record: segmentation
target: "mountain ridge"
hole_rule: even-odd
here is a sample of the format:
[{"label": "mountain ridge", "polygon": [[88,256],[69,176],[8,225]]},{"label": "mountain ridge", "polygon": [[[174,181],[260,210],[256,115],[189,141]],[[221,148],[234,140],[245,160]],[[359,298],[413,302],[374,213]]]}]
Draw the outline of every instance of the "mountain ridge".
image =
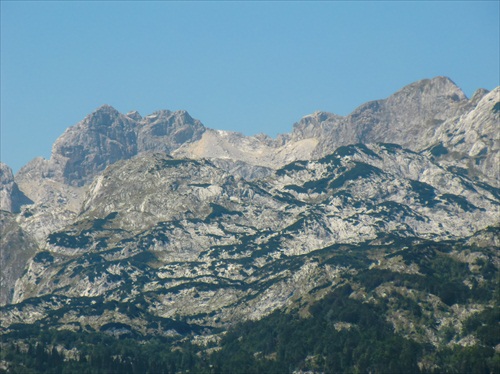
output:
[{"label": "mountain ridge", "polygon": [[[456,117],[471,109],[478,100],[478,95],[484,90],[478,90],[473,100],[468,100],[461,90],[448,78],[437,77],[412,83],[385,99],[362,104],[349,115],[344,117],[322,112],[306,116],[294,125],[291,133],[279,135],[275,140],[268,137],[247,136],[237,133],[207,129],[197,120],[192,119],[186,111],[159,111],[136,120],[121,114],[110,106],[104,105],[88,116],[73,130],[69,129],[54,145],[52,153],[54,168],[58,169],[57,164],[63,164],[66,169],[72,169],[64,158],[74,159],[73,163],[84,161],[84,169],[86,164],[83,155],[68,155],[64,144],[69,143],[67,148],[88,149],[89,166],[87,172],[88,176],[71,175],[71,170],[60,170],[53,175],[68,184],[78,185],[88,183],[95,173],[103,170],[106,165],[100,159],[108,155],[111,163],[114,159],[126,159],[138,153],[150,151],[159,151],[186,157],[205,157],[230,158],[261,166],[277,168],[297,159],[317,158],[334,151],[337,146],[357,143],[382,142],[392,142],[419,151],[431,145],[432,137],[428,133],[444,122],[443,118]],[[92,136],[87,144],[84,139],[76,138],[70,134],[85,126],[85,121],[91,127],[94,122],[104,125],[106,118],[111,121],[107,112],[111,112],[125,123],[130,119],[137,122],[136,126],[127,125],[135,128],[136,140],[130,139],[116,131],[102,134],[111,140],[112,144],[102,144],[100,149],[93,149],[87,145],[95,141]],[[422,123],[427,123],[428,129],[420,129]],[[264,154],[262,157],[252,157],[252,153]],[[242,143],[248,143],[247,148],[239,149]],[[20,177],[27,171],[20,169]],[[399,113],[407,113],[403,119]],[[206,142],[212,146],[207,150]],[[301,146],[300,142],[310,142]],[[296,157],[297,149],[302,149]],[[58,173],[70,175],[62,177]],[[429,107],[425,112],[420,109]]]},{"label": "mountain ridge", "polygon": [[[35,158],[14,176],[6,165],[1,165],[1,241],[0,346],[16,358],[27,344],[38,344],[51,335],[51,344],[72,335],[77,342],[87,336],[135,339],[147,348],[153,339],[163,339],[172,351],[189,349],[208,363],[236,348],[248,351],[252,367],[279,367],[281,371],[321,371],[321,361],[345,371],[359,371],[367,363],[348,364],[336,351],[319,353],[313,343],[285,355],[283,351],[321,336],[321,344],[353,344],[369,353],[371,348],[394,351],[396,340],[413,352],[406,366],[426,372],[456,370],[445,361],[470,350],[494,369],[500,347],[500,323],[493,317],[498,309],[500,222],[500,87],[489,92],[479,89],[470,100],[449,78],[439,77],[410,84],[389,97],[361,105],[346,117],[318,111],[299,120],[291,131],[274,139],[262,134],[250,137],[239,133],[210,129],[184,111],[161,110],[143,117],[135,111],[124,114],[105,104],[63,133],[54,144],[50,160]],[[80,355],[94,356],[83,345],[64,343],[58,349],[69,361],[83,362]],[[246,337],[230,340],[249,324],[269,340],[249,346]],[[290,338],[278,341],[266,335],[272,324],[277,324],[272,333]],[[178,348],[188,340],[198,348]],[[119,349],[120,364],[127,362]]]}]

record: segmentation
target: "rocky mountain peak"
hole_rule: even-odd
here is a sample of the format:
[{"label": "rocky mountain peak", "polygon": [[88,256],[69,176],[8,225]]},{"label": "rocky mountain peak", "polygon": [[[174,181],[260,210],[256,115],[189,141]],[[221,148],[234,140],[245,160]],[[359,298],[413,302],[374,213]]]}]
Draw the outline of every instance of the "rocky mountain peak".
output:
[{"label": "rocky mountain peak", "polygon": [[121,159],[128,159],[137,153],[136,136],[136,121],[120,113],[110,105],[103,105],[75,126],[71,127],[54,143],[51,159],[51,163],[62,166],[64,182],[71,185],[80,186],[91,181],[95,175],[109,165]]},{"label": "rocky mountain peak", "polygon": [[[349,115],[345,117],[331,116],[314,121],[310,120],[301,123],[294,129],[295,137],[302,138],[310,136],[314,136],[320,139],[319,144],[313,154],[317,157],[331,153],[339,146],[356,143],[362,143],[387,142],[396,143],[416,151],[422,150],[428,145],[436,130],[440,126],[446,121],[457,118],[472,108],[469,101],[463,92],[447,77],[436,77],[432,79],[425,79],[406,86],[387,98],[366,103],[360,106]],[[317,117],[311,116],[311,120]]]},{"label": "rocky mountain peak", "polygon": [[193,125],[202,124],[192,118],[187,111],[183,110],[174,111],[166,110],[158,110],[144,117],[141,124],[149,124],[153,123],[166,122],[166,124],[171,125],[182,123]]},{"label": "rocky mountain peak", "polygon": [[[406,86],[387,98],[366,103],[360,106],[348,116],[341,116],[328,112],[318,111],[304,117],[294,125],[291,134],[283,134],[274,140],[263,136],[251,137],[217,131],[207,131],[201,122],[193,118],[184,110],[173,111],[161,110],[143,117],[135,110],[124,115],[108,104],[101,106],[75,126],[69,128],[54,144],[51,161],[38,161],[30,167],[23,168],[20,177],[29,169],[31,179],[35,173],[42,178],[50,178],[69,185],[80,186],[90,183],[95,176],[107,166],[119,160],[127,159],[143,152],[160,152],[185,157],[197,158],[208,157],[227,161],[242,162],[254,167],[278,168],[294,160],[316,158],[331,154],[337,147],[350,144],[384,142],[396,143],[415,151],[422,151],[439,142],[443,128],[455,127],[464,115],[473,110],[486,94],[487,90],[478,90],[470,101],[451,79],[441,76],[430,79],[425,79]],[[453,128],[449,134],[459,134]],[[249,170],[247,166],[237,170]],[[487,116],[487,121],[491,121],[491,116]],[[243,176],[255,175],[251,172]],[[485,165],[493,164],[489,160]]]},{"label": "rocky mountain peak", "polygon": [[489,90],[482,88],[480,88],[475,91],[470,100],[473,105],[476,105],[484,96],[490,92]]},{"label": "rocky mountain peak", "polygon": [[137,121],[139,121],[143,118],[142,117],[138,111],[134,110],[132,111],[128,111],[130,112],[126,113],[126,116]]},{"label": "rocky mountain peak", "polygon": [[409,93],[419,94],[423,96],[444,96],[456,101],[468,99],[463,92],[450,78],[442,76],[438,76],[431,79],[425,79],[418,81],[406,86],[395,94],[394,95]]},{"label": "rocky mountain peak", "polygon": [[[186,350],[204,359],[224,350],[226,337],[233,335],[247,345],[250,330],[260,333],[283,325],[300,333],[251,338],[271,348],[246,350],[258,371],[281,356],[275,341],[307,342],[326,337],[324,347],[336,344],[342,350],[353,342],[359,351],[360,336],[375,337],[368,345],[379,344],[371,325],[405,339],[411,353],[421,344],[411,370],[399,370],[384,363],[380,371],[475,371],[462,365],[462,352],[478,352],[478,347],[492,353],[500,346],[494,308],[498,274],[500,150],[499,138],[500,90],[478,90],[470,101],[448,77],[438,77],[410,84],[389,97],[363,104],[347,117],[319,111],[300,119],[291,133],[272,139],[264,135],[249,137],[239,133],[208,129],[185,111],[162,110],[143,117],[134,111],[123,115],[109,105],[102,106],[68,130],[55,142],[51,159],[35,158],[14,177],[10,168],[0,163],[0,332],[2,348],[11,349],[11,354],[0,355],[0,368],[14,373],[30,369],[7,362],[26,350],[27,362],[34,361],[28,345],[36,342],[36,357],[44,346],[59,360],[59,348],[72,355],[67,363],[78,370],[76,357],[90,357],[81,336],[93,339],[100,334],[136,338],[146,347],[151,336],[169,352]],[[371,371],[357,366],[346,370],[323,366],[325,350],[315,348],[303,353],[303,362],[292,365],[286,353],[281,372]],[[432,360],[453,348],[461,369],[449,366],[448,357],[440,367]],[[402,355],[391,349],[399,343],[383,338],[379,352],[391,351],[398,360]],[[16,193],[17,184],[34,203],[21,208]],[[243,333],[234,334],[231,325],[253,319]],[[120,343],[119,352],[107,354],[121,364],[128,360]],[[99,362],[103,354],[89,345],[99,355],[84,362]],[[78,339],[68,346],[72,330]],[[477,356],[477,363],[494,361]],[[331,355],[328,362],[343,361]],[[196,342],[184,347],[180,342]]]},{"label": "rocky mountain peak", "polygon": [[183,110],[176,111],[160,110],[143,118],[140,122],[140,126],[137,140],[139,152],[164,152],[170,154],[184,144],[199,140],[206,129],[201,122],[191,117],[187,111]]},{"label": "rocky mountain peak", "polygon": [[105,104],[98,108],[84,119],[83,122],[87,124],[92,127],[96,127],[111,126],[116,122],[116,120],[122,116],[116,109],[109,105]]},{"label": "rocky mountain peak", "polygon": [[33,202],[25,196],[19,189],[14,179],[13,173],[11,168],[7,165],[1,162],[0,163],[0,210],[5,210],[3,211],[18,213],[22,204],[31,204]]},{"label": "rocky mountain peak", "polygon": [[52,186],[56,184],[64,190],[68,187],[79,187],[89,184],[97,174],[101,172],[108,166],[120,160],[126,160],[142,152],[162,152],[169,153],[178,148],[183,144],[200,138],[205,129],[201,122],[193,118],[184,110],[174,112],[167,110],[158,111],[150,115],[143,117],[136,111],[130,111],[126,115],[122,114],[110,105],[102,105],[78,123],[70,127],[57,139],[52,148],[52,154],[49,160],[36,158],[22,168],[15,177],[32,201],[42,203],[53,199],[44,186]]},{"label": "rocky mountain peak", "polygon": [[327,112],[319,111],[317,111],[309,115],[303,117],[300,121],[302,123],[306,123],[317,122],[315,123],[323,122],[331,118],[336,116],[335,114]]},{"label": "rocky mountain peak", "polygon": [[0,163],[0,181],[1,185],[7,184],[14,180],[12,169],[7,165],[1,162]]},{"label": "rocky mountain peak", "polygon": [[467,97],[459,87],[449,78],[440,76],[430,79],[424,79],[413,83],[404,87],[384,100],[380,100],[363,105],[351,115],[355,115],[364,109],[368,105],[371,109],[377,103],[377,110],[390,116],[390,119],[396,117],[402,119],[405,117],[414,117],[418,120],[425,120],[437,116],[444,117],[455,110],[458,104],[468,101]]}]

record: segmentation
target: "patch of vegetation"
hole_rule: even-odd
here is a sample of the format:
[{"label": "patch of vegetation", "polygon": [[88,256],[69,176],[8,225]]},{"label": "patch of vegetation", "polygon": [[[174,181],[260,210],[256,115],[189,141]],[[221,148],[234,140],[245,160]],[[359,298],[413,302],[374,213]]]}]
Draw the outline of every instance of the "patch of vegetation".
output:
[{"label": "patch of vegetation", "polygon": [[435,157],[439,157],[445,155],[449,153],[447,148],[440,142],[440,143],[430,148],[430,153]]},{"label": "patch of vegetation", "polygon": [[54,260],[54,258],[50,252],[46,251],[42,252],[40,252],[35,255],[33,259],[34,262],[39,263],[46,263],[44,262],[52,263]]},{"label": "patch of vegetation", "polygon": [[[464,197],[452,194],[443,194],[439,197],[453,204],[455,204],[459,207],[464,211],[468,212],[473,211],[478,209],[478,207],[467,201]],[[483,211],[485,210],[483,209],[479,209]]]},{"label": "patch of vegetation", "polygon": [[232,215],[241,216],[244,214],[243,213],[236,211],[232,211],[220,205],[214,203],[210,203],[210,206],[212,210],[210,214],[206,217],[205,221],[209,221],[213,219],[221,217],[224,215]]},{"label": "patch of vegetation", "polygon": [[436,205],[437,201],[435,200],[436,194],[435,188],[426,183],[415,180],[410,180],[410,184],[413,190],[417,194],[417,198],[421,204],[425,206],[432,207]]},{"label": "patch of vegetation", "polygon": [[338,177],[334,180],[330,182],[328,187],[334,189],[342,187],[346,182],[351,180],[355,180],[359,178],[366,178],[372,175],[381,175],[385,173],[382,170],[374,166],[361,162],[356,162],[354,167],[345,172]]},{"label": "patch of vegetation", "polygon": [[463,325],[463,334],[465,335],[472,334],[478,338],[483,345],[493,347],[500,344],[500,305],[495,305],[497,306],[487,308],[481,312],[473,314],[472,316],[467,319]]},{"label": "patch of vegetation", "polygon": [[[397,144],[389,143],[380,143],[379,146],[386,151],[391,154],[397,154],[398,152],[399,151],[403,149],[403,147]],[[407,152],[410,150],[406,150]]]},{"label": "patch of vegetation", "polygon": [[301,193],[307,193],[307,189],[304,188],[296,185],[287,185],[283,187],[285,188],[284,189],[289,190],[296,191],[294,192]]},{"label": "patch of vegetation", "polygon": [[[10,372],[35,373],[175,373],[188,371],[198,373],[291,373],[295,371],[334,373],[386,373],[390,372],[433,373],[500,373],[500,356],[493,348],[500,343],[500,321],[498,271],[492,259],[495,248],[476,248],[454,241],[434,242],[388,235],[375,241],[355,245],[333,245],[302,256],[283,257],[267,263],[260,268],[252,268],[258,281],[252,284],[215,277],[212,282],[197,278],[182,278],[187,283],[161,291],[140,294],[131,302],[105,301],[105,297],[51,300],[54,296],[25,301],[15,306],[57,303],[63,307],[48,312],[48,317],[32,325],[14,324],[2,337],[0,360],[8,363]],[[315,302],[303,299],[287,312],[279,310],[258,321],[249,321],[229,327],[218,343],[209,343],[207,347],[191,344],[192,336],[220,331],[186,323],[188,317],[171,319],[157,317],[148,313],[148,298],[162,292],[174,293],[186,289],[194,289],[199,292],[225,289],[256,290],[243,303],[299,270],[307,260],[320,266],[345,267],[350,269],[344,273],[340,285]],[[431,329],[436,327],[432,311],[415,297],[418,293],[401,294],[394,286],[438,296],[444,304],[438,303],[439,310],[450,310],[449,306],[458,303],[465,306],[480,302],[490,306],[464,320],[462,331],[451,325],[438,331],[444,343],[438,347],[413,341],[397,334],[387,319],[388,313],[401,313]],[[59,321],[67,313],[77,310],[80,315],[93,316],[116,313],[117,317],[107,323],[97,332],[86,326],[73,326],[77,331],[57,331]],[[390,259],[397,256],[406,265],[417,265],[419,273],[412,274],[370,266],[378,258]],[[180,336],[169,338],[140,334],[119,317],[142,320],[151,331],[175,330]],[[457,261],[456,253],[462,251],[483,253],[470,268],[469,263]],[[254,252],[254,256],[266,256],[277,249],[280,243],[271,240]],[[467,347],[446,344],[470,335],[477,340],[477,344]],[[385,284],[389,285],[387,298],[378,297],[374,289]],[[102,270],[98,255],[90,268],[82,268],[82,272]],[[64,358],[59,347],[79,352],[72,358]],[[218,248],[222,250],[244,250],[255,238],[249,238],[238,248]],[[369,295],[367,299],[358,300],[356,296],[360,288]],[[335,285],[326,282],[312,291],[325,290]],[[247,259],[233,259],[226,262],[246,264]],[[201,314],[191,318],[204,318],[209,315]],[[498,229],[492,228],[485,231],[496,233]],[[125,289],[111,292],[130,292]]]},{"label": "patch of vegetation", "polygon": [[337,148],[334,154],[342,157],[349,156],[353,156],[362,152],[363,153],[377,159],[382,160],[380,159],[383,159],[370,149],[364,144],[360,143],[357,143],[359,144],[344,146],[340,146],[342,147]]},{"label": "patch of vegetation", "polygon": [[278,176],[282,176],[286,175],[290,172],[303,170],[306,167],[307,163],[306,161],[296,161],[286,165],[280,169],[276,171],[276,175]]},{"label": "patch of vegetation", "polygon": [[73,235],[63,232],[55,233],[49,234],[47,240],[49,244],[63,247],[72,248],[82,248],[86,246],[90,243],[91,237],[84,235]]}]

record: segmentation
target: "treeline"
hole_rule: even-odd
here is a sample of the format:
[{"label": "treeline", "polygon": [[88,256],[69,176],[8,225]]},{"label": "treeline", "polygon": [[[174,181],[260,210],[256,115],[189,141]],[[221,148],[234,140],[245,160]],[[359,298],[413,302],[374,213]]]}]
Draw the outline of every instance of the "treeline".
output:
[{"label": "treeline", "polygon": [[[295,313],[277,312],[259,321],[243,323],[230,330],[215,349],[194,345],[187,339],[179,341],[163,338],[152,338],[146,341],[131,339],[118,339],[103,333],[91,332],[75,332],[51,330],[32,335],[21,344],[14,335],[4,337],[0,359],[10,364],[8,372],[17,373],[149,373],[153,374],[186,372],[195,373],[290,373],[298,370],[329,373],[442,373],[500,373],[500,356],[491,346],[500,343],[500,337],[493,335],[499,330],[494,327],[492,334],[485,326],[498,326],[498,308],[490,308],[468,320],[464,327],[467,333],[478,332],[484,341],[475,346],[437,349],[430,345],[420,344],[397,335],[385,320],[385,306],[376,306],[348,298],[353,290],[347,284],[309,308],[310,317],[304,319]],[[56,347],[76,348],[77,356],[65,359]]]},{"label": "treeline", "polygon": [[[198,348],[188,343],[174,346],[172,342],[164,339],[150,339],[146,343],[131,339],[117,339],[102,333],[81,333],[65,332],[61,334],[53,329],[49,334],[51,343],[42,342],[48,336],[31,339],[27,345],[12,342],[3,344],[0,356],[0,361],[8,362],[8,368],[0,372],[15,373],[85,374],[110,373],[122,374],[137,373],[165,374],[192,371],[205,372],[198,356]],[[78,351],[76,357],[67,357],[56,348],[62,346],[67,349],[74,348]]]},{"label": "treeline", "polygon": [[[224,339],[221,350],[211,357],[211,361],[219,373],[289,373],[297,370],[330,373],[478,373],[500,373],[500,356],[491,346],[500,343],[500,335],[496,335],[500,314],[499,308],[491,308],[482,313],[475,315],[467,321],[467,333],[482,331],[484,339],[478,345],[470,347],[455,346],[438,350],[432,345],[420,344],[402,337],[394,333],[392,326],[385,321],[385,305],[376,306],[348,298],[352,289],[347,285],[337,290],[310,308],[311,318],[302,318],[293,314],[277,313],[257,322],[247,322],[230,332]],[[491,326],[493,331],[487,334],[483,326]],[[337,323],[344,320],[344,324]]]}]

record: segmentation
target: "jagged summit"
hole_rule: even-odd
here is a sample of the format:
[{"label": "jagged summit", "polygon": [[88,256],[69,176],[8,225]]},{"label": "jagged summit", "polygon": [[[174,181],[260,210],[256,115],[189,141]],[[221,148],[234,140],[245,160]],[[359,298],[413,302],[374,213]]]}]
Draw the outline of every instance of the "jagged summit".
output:
[{"label": "jagged summit", "polygon": [[97,108],[82,121],[91,124],[95,124],[101,126],[111,125],[114,120],[122,114],[113,107],[107,104],[105,104]]},{"label": "jagged summit", "polygon": [[10,167],[4,163],[0,162],[0,210],[17,213],[20,211],[21,206],[26,204],[30,204],[33,202],[25,196],[23,192],[20,191],[17,184],[14,179],[14,176]]},{"label": "jagged summit", "polygon": [[126,116],[133,119],[137,121],[139,121],[143,118],[137,110],[133,110],[126,113]]},{"label": "jagged summit", "polygon": [[100,106],[92,113],[99,112],[114,112],[118,113],[118,111],[112,106],[108,104],[104,104]]},{"label": "jagged summit", "polygon": [[484,96],[490,92],[489,90],[482,88],[478,88],[473,94],[470,100],[472,101],[470,102],[477,104]]},{"label": "jagged summit", "polygon": [[191,143],[200,139],[206,130],[201,122],[191,117],[187,111],[183,110],[175,111],[161,110],[144,117],[138,124],[137,139],[138,149],[138,153],[145,152],[163,152],[170,154],[185,144]]},{"label": "jagged summit", "polygon": [[393,95],[395,95],[412,92],[419,93],[422,95],[437,96],[448,96],[455,100],[466,100],[467,98],[463,91],[458,87],[454,81],[447,77],[443,76],[439,76],[429,79],[423,79],[416,82],[410,84],[404,87],[400,90]]},{"label": "jagged summit", "polygon": [[[51,159],[43,162],[34,161],[21,170],[17,179],[27,181],[26,172],[30,173],[30,180],[35,174],[42,178],[50,178],[68,185],[81,186],[90,183],[95,176],[116,161],[133,157],[143,152],[164,152],[178,157],[211,158],[222,160],[232,170],[236,170],[226,161],[242,162],[256,167],[277,168],[295,160],[317,158],[330,154],[338,147],[350,144],[384,142],[396,143],[418,152],[428,149],[441,141],[443,128],[449,129],[450,133],[459,134],[454,128],[465,127],[473,129],[474,124],[465,125],[467,114],[479,108],[485,110],[486,106],[480,104],[486,95],[486,90],[478,90],[470,101],[451,79],[441,76],[430,79],[424,79],[406,86],[387,98],[362,104],[346,117],[322,111],[318,111],[303,117],[293,128],[291,134],[282,134],[276,139],[259,136],[248,137],[228,131],[224,132],[207,129],[200,121],[191,117],[187,111],[160,110],[143,117],[136,111],[123,115],[110,105],[101,106],[79,123],[69,128],[54,144]],[[496,148],[489,147],[482,156],[486,161],[470,165],[471,172],[479,168],[482,174],[489,175],[493,164],[491,150],[496,152]],[[489,126],[482,126],[479,136],[491,136],[483,133]],[[498,184],[494,179],[489,183]],[[243,171],[249,168],[237,168]]]},{"label": "jagged summit", "polygon": [[[414,101],[423,102],[427,104],[433,100],[445,98],[452,101],[461,101],[468,100],[464,93],[449,77],[439,76],[431,79],[423,79],[405,86],[385,99],[374,100],[360,105],[348,116],[356,116],[359,112],[363,112],[367,107],[372,109],[381,107],[387,101],[391,102]],[[299,123],[305,121],[305,122],[312,121],[318,122],[331,121],[332,118],[339,117],[343,117],[333,113],[322,111],[315,111],[314,113],[304,116]],[[484,89],[480,89],[476,92],[482,93]]]},{"label": "jagged summit", "polygon": [[[38,333],[37,361],[45,346],[61,363],[88,356],[87,362],[98,362],[103,356],[99,348],[96,361],[79,337],[100,341],[99,334],[139,339],[146,348],[151,337],[174,355],[186,348],[204,360],[225,349],[229,329],[239,322],[253,320],[236,344],[248,344],[248,330],[263,334],[262,322],[273,320],[270,337],[246,351],[258,370],[282,355],[282,372],[348,371],[322,365],[330,349],[297,349],[297,343],[326,339],[323,347],[350,346],[368,361],[373,357],[358,352],[363,335],[379,352],[390,352],[401,341],[416,355],[410,371],[476,371],[464,366],[435,365],[436,356],[461,358],[483,349],[490,357],[500,345],[494,319],[499,264],[500,152],[500,87],[489,92],[479,89],[470,101],[449,78],[438,77],[409,84],[389,97],[363,104],[346,117],[319,111],[302,118],[289,133],[273,139],[265,135],[247,136],[234,132],[209,129],[185,111],[161,110],[143,117],[135,111],[124,114],[105,104],[63,133],[54,144],[51,159],[36,158],[14,177],[8,166],[0,164],[0,214],[0,337],[12,354],[1,355],[0,367],[17,373],[25,367],[7,367],[9,356],[30,355]],[[293,352],[303,352],[302,363],[291,364],[286,350],[280,352],[276,345],[293,339]],[[286,326],[299,334],[275,335],[274,326]],[[16,185],[31,201],[15,204]],[[385,339],[371,327],[377,326],[400,340]],[[121,363],[127,363],[122,344],[115,355]],[[380,370],[405,371],[386,365]],[[340,362],[339,356],[330,356],[330,362]],[[476,362],[491,360],[485,356]]]},{"label": "jagged summit", "polygon": [[199,121],[194,119],[184,110],[173,112],[166,110],[158,111],[142,118],[138,112],[130,112],[126,115],[122,114],[110,105],[102,105],[80,122],[66,130],[56,141],[53,145],[51,159],[43,161],[34,160],[18,172],[18,179],[24,182],[28,179],[32,179],[36,175],[40,178],[48,177],[71,186],[80,186],[90,183],[94,177],[108,166],[119,160],[128,159],[142,152],[157,151],[170,153],[185,143],[195,139],[199,139],[205,128]]}]

